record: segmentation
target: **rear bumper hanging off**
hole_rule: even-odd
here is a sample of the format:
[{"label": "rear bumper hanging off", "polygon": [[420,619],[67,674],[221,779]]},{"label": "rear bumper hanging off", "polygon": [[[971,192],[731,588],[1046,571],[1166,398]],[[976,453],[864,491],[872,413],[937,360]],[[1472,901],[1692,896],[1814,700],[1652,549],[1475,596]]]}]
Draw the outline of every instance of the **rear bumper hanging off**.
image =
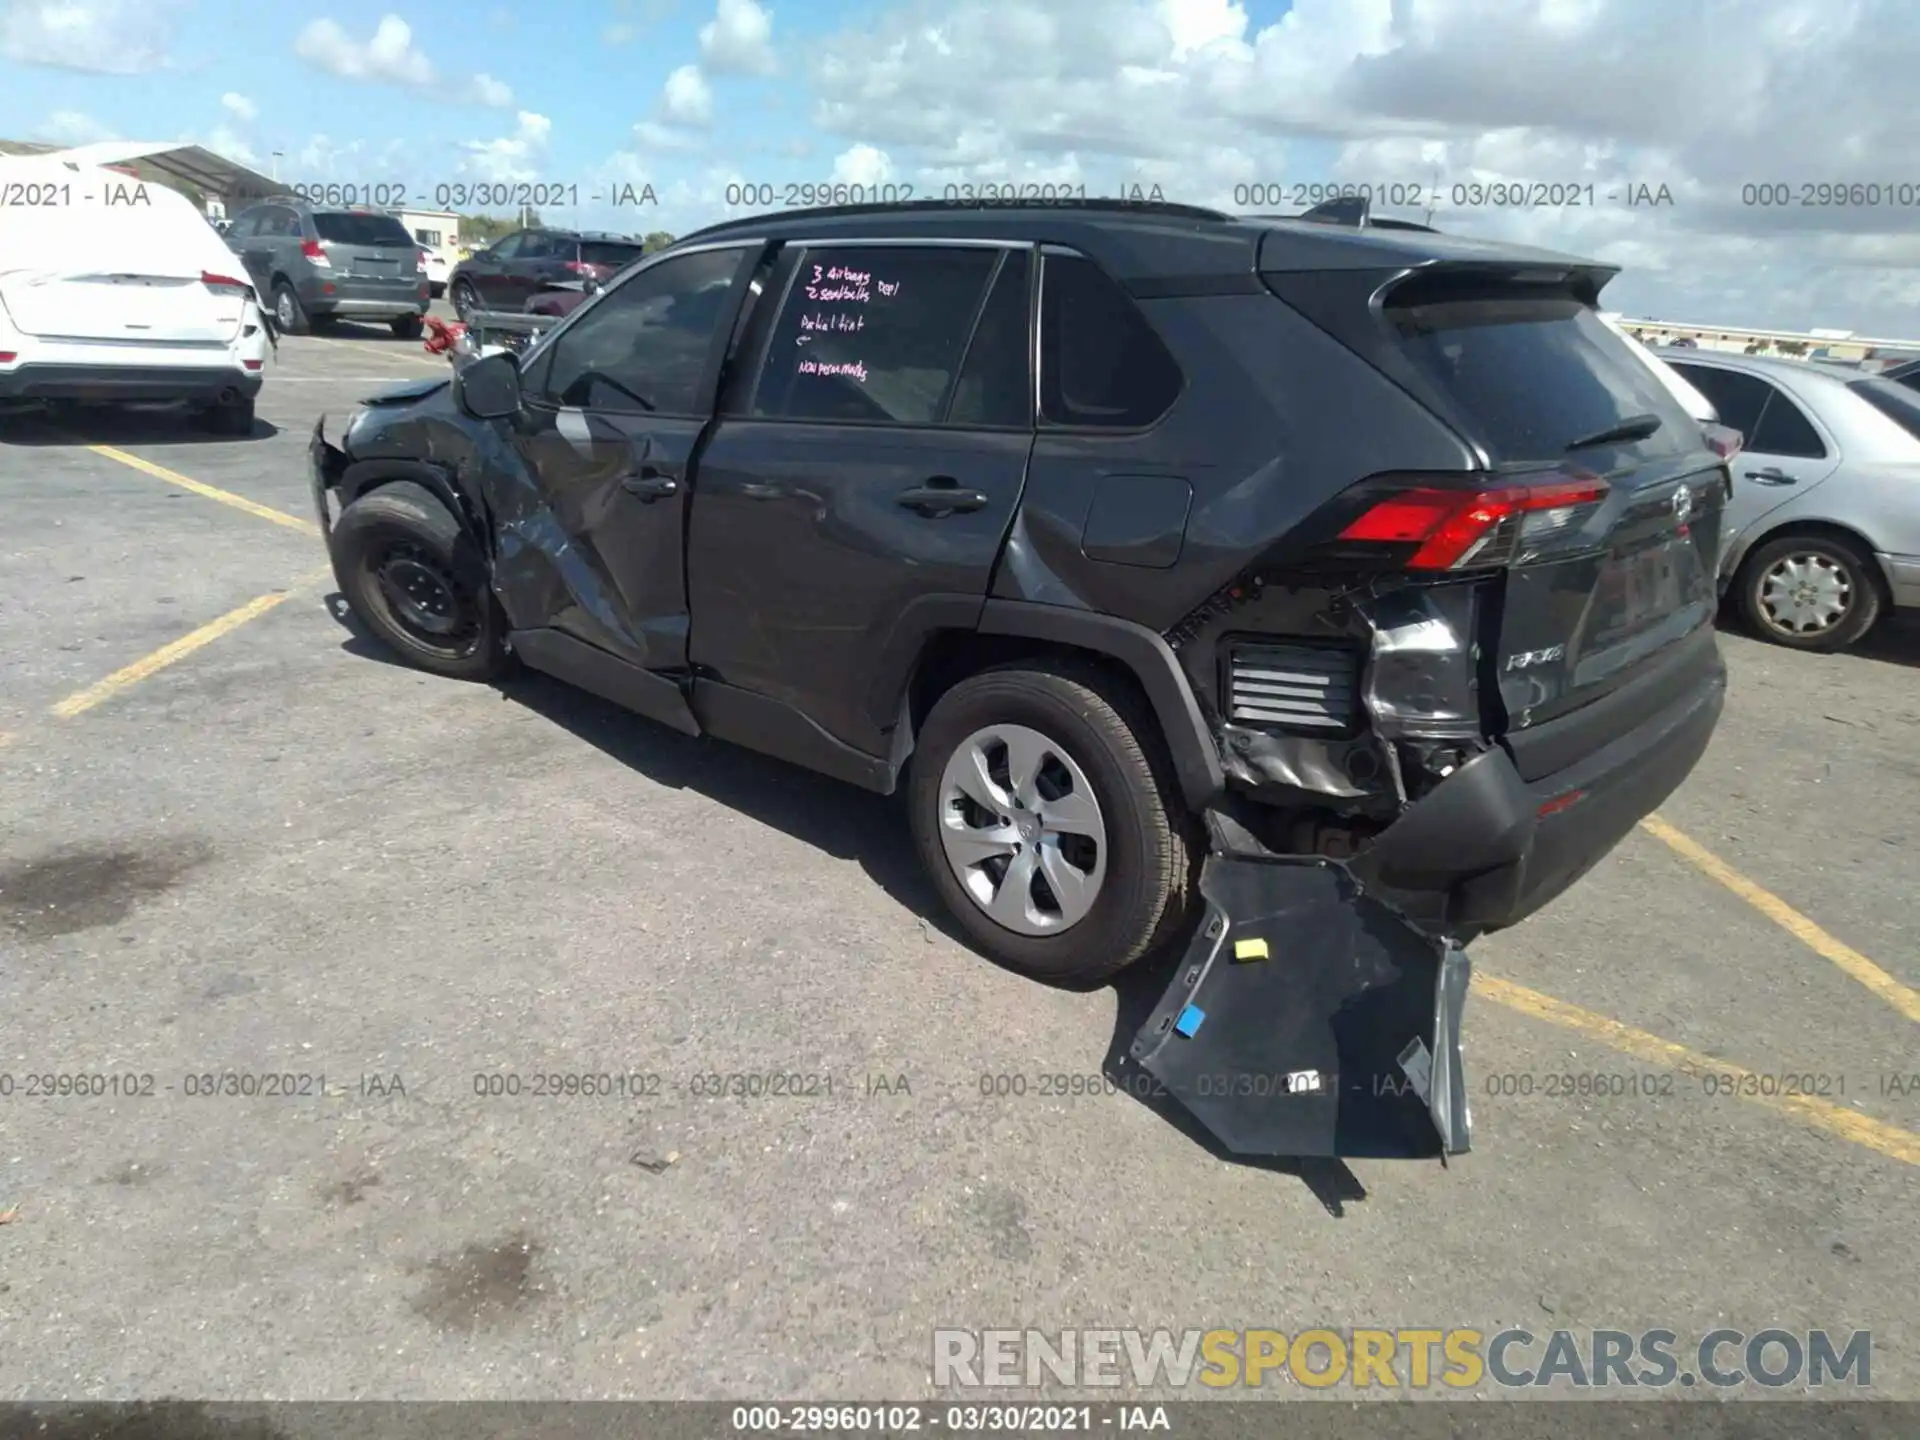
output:
[{"label": "rear bumper hanging off", "polygon": [[1129,1060],[1150,1074],[1231,1152],[1252,1156],[1423,1158],[1465,1153],[1470,1147],[1470,1119],[1459,1032],[1471,965],[1462,947],[1419,929],[1364,891],[1343,863],[1325,859],[1212,856],[1205,862],[1199,887],[1207,912],[1166,993],[1132,1043]]}]

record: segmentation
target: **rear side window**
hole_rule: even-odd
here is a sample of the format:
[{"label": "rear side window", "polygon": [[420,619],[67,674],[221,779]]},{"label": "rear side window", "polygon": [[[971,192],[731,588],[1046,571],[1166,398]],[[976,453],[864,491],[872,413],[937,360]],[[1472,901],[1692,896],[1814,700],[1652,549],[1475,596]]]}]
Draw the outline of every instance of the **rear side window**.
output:
[{"label": "rear side window", "polygon": [[947,418],[950,424],[996,428],[1025,428],[1031,425],[1032,393],[1029,322],[1031,257],[1027,250],[1007,253],[978,321],[955,387]]},{"label": "rear side window", "polygon": [[1552,460],[1564,456],[1571,445],[1649,413],[1662,419],[1661,429],[1637,444],[1646,455],[1669,454],[1700,446],[1699,428],[1658,378],[1588,306],[1574,297],[1507,290],[1451,290],[1443,284],[1423,286],[1417,281],[1396,291],[1384,309],[1408,355],[1464,412],[1496,464]]},{"label": "rear side window", "polygon": [[316,233],[321,240],[336,243],[380,247],[414,247],[415,242],[401,223],[392,216],[357,212],[316,212],[313,217]]},{"label": "rear side window", "polygon": [[1851,383],[1849,388],[1897,424],[1911,436],[1920,439],[1920,394],[1900,383],[1891,383],[1884,380],[1864,380]]},{"label": "rear side window", "polygon": [[642,246],[600,241],[582,241],[579,246],[581,263],[602,267],[621,268],[639,258],[643,252]]},{"label": "rear side window", "polygon": [[1075,427],[1142,428],[1159,419],[1177,399],[1184,381],[1176,362],[1128,294],[1092,262],[1081,257],[1048,254],[1043,261],[1041,312],[1041,415],[1049,424]]},{"label": "rear side window", "polygon": [[1773,392],[1767,383],[1749,374],[1707,366],[1677,363],[1673,366],[1681,375],[1703,393],[1714,406],[1722,424],[1739,430],[1750,444]]},{"label": "rear side window", "polygon": [[1001,252],[985,247],[886,247],[812,247],[799,257],[783,309],[770,335],[765,362],[750,414],[764,418],[927,425],[939,422]]},{"label": "rear side window", "polygon": [[1815,427],[1796,403],[1775,387],[1758,426],[1748,441],[1747,448],[1756,452],[1797,458],[1823,458],[1827,453],[1826,447]]}]

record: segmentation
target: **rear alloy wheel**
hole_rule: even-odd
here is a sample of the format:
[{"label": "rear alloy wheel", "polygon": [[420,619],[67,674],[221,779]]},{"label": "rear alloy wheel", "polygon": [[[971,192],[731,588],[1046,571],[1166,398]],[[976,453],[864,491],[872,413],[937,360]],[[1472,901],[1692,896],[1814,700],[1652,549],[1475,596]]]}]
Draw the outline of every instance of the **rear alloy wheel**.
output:
[{"label": "rear alloy wheel", "polygon": [[1103,981],[1151,951],[1179,924],[1191,893],[1188,826],[1151,716],[1134,696],[1092,669],[1069,662],[993,669],[964,680],[939,699],[917,737],[908,797],[916,843],[933,884],[969,939],[995,960],[1040,980],[1081,984]]},{"label": "rear alloy wheel", "polygon": [[456,519],[431,491],[400,481],[366,494],[347,507],[330,534],[330,547],[345,597],[356,615],[399,655],[420,669],[451,678],[487,681],[506,672],[505,621],[485,581],[484,564]]},{"label": "rear alloy wheel", "polygon": [[1761,637],[1782,646],[1809,651],[1839,651],[1857,642],[1880,617],[1881,597],[1871,560],[1848,541],[1827,534],[1809,533],[1785,536],[1760,546],[1743,565],[1740,598],[1744,616]]},{"label": "rear alloy wheel", "polygon": [[311,324],[309,315],[289,283],[283,280],[275,285],[273,293],[273,307],[276,325],[283,334],[302,335],[310,332]]},{"label": "rear alloy wheel", "polygon": [[479,309],[478,298],[471,283],[463,279],[454,283],[451,290],[451,301],[456,314],[462,322],[468,321],[470,316]]},{"label": "rear alloy wheel", "polygon": [[422,335],[424,323],[421,314],[411,314],[405,316],[397,317],[390,322],[390,328],[396,337],[402,339],[417,339]]}]

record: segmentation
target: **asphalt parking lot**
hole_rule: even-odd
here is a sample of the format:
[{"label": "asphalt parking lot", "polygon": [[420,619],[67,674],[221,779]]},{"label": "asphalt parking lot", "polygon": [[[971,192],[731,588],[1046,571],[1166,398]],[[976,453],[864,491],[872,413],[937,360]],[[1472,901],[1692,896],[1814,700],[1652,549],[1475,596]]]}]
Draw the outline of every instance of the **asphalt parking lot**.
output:
[{"label": "asphalt parking lot", "polygon": [[[123,418],[80,434],[0,420],[0,948],[0,1331],[0,1394],[20,1397],[865,1398],[925,1395],[934,1328],[1409,1326],[1872,1330],[1877,1395],[1920,1399],[1913,1223],[1920,1189],[1920,952],[1911,902],[1920,836],[1920,636],[1885,628],[1853,655],[1801,656],[1728,635],[1731,705],[1706,760],[1659,817],[1539,918],[1479,944],[1467,1029],[1476,1149],[1453,1165],[1238,1166],[1128,1095],[1042,1096],[1042,1075],[1092,1076],[1160,989],[1161,976],[1085,995],[1047,990],[987,965],[943,931],[892,804],[768,760],[678,735],[533,679],[496,692],[400,669],[338,618],[306,488],[304,448],[316,415],[445,363],[374,330],[282,341],[250,440],[208,440],[165,418]],[[481,1094],[545,1074],[651,1077],[627,1095]],[[698,1076],[831,1076],[803,1096],[707,1097]],[[154,1076],[154,1094],[30,1095],[28,1076]],[[307,1076],[292,1097],[220,1094],[223,1073]]]}]

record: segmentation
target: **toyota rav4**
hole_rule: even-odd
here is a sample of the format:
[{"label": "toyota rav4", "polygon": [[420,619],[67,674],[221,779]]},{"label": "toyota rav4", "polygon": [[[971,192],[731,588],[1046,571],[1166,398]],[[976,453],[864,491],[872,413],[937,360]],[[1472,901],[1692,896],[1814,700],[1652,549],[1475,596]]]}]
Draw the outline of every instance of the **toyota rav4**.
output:
[{"label": "toyota rav4", "polygon": [[857,207],[763,216],[710,227],[639,263],[518,356],[497,354],[365,402],[337,440],[313,433],[312,481],[341,590],[363,623],[423,670],[482,681],[525,663],[687,733],[728,739],[903,800],[930,881],[966,936],[993,959],[1052,982],[1095,982],[1160,951],[1178,963],[1127,1057],[1238,1153],[1445,1155],[1468,1147],[1459,1033],[1472,939],[1525,918],[1575,882],[1688,775],[1716,727],[1726,682],[1713,631],[1718,535],[1730,478],[1715,439],[1596,311],[1613,267],[1354,215],[1251,219],[1182,206],[1079,205]]}]

